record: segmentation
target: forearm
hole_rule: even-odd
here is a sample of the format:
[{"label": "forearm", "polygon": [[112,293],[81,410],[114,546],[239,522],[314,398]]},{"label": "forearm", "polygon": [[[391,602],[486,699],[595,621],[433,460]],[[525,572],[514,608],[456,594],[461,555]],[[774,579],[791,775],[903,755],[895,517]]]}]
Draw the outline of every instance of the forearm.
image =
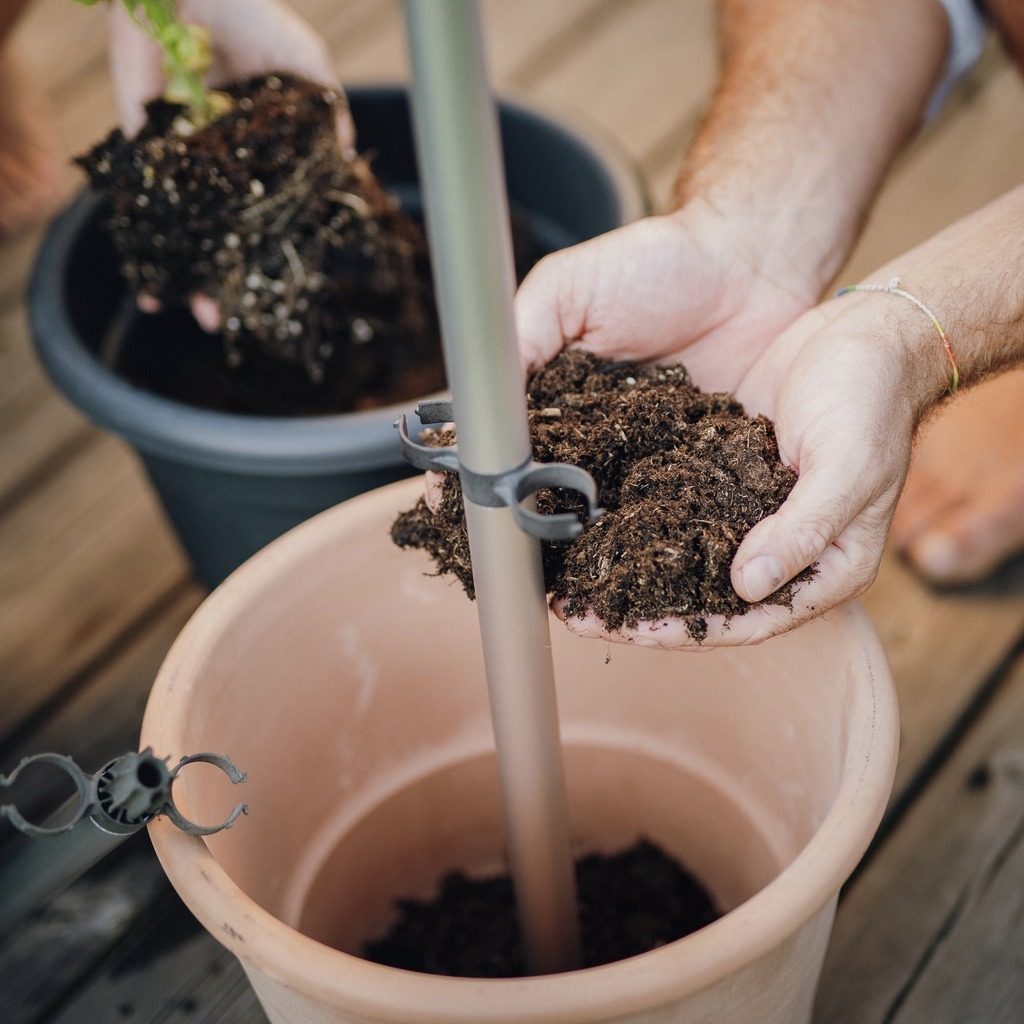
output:
[{"label": "forearm", "polygon": [[719,14],[723,69],[716,95],[686,161],[678,186],[679,204],[707,203],[758,249],[745,254],[764,276],[816,298],[845,260],[881,180],[899,148],[916,127],[943,63],[948,42],[947,17],[936,0],[719,0]]},{"label": "forearm", "polygon": [[[901,287],[926,304],[945,328],[958,367],[961,386],[973,384],[990,373],[1024,361],[1024,185],[959,221],[871,275],[868,283],[884,283],[898,276]],[[904,300],[882,294],[860,293],[837,301],[858,303],[864,311],[880,316],[879,303],[889,303],[883,315],[905,360],[901,371],[921,416],[949,390],[951,369],[941,341],[927,316]]]}]

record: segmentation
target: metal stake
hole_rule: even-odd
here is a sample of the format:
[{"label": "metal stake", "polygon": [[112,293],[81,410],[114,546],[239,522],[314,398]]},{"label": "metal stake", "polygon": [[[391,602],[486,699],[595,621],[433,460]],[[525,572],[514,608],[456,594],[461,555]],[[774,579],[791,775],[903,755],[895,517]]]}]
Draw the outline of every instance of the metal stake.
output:
[{"label": "metal stake", "polygon": [[481,20],[476,0],[405,0],[412,63],[414,123],[448,375],[458,419],[459,456],[483,648],[502,786],[508,848],[528,966],[538,974],[579,967],[577,913],[546,598],[538,541],[521,530],[509,507],[485,507],[470,497],[479,481],[504,477],[530,462],[531,453],[524,397],[524,377],[518,357],[512,303],[515,285],[508,211],[496,113],[485,66]]}]

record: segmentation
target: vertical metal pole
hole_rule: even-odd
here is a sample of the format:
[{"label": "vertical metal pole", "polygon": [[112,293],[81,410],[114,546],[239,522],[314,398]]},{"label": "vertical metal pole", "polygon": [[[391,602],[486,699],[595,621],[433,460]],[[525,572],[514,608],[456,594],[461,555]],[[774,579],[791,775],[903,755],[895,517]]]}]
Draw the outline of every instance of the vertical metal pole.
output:
[{"label": "vertical metal pole", "polygon": [[[485,66],[482,27],[476,0],[405,0],[413,73],[414,122],[448,374],[457,418],[459,455],[463,470],[495,476],[519,467],[531,457],[521,364],[518,357],[512,303],[515,285],[507,202],[496,113]],[[502,785],[509,856],[529,968],[538,974],[579,966],[577,911],[547,609],[539,543],[521,531],[507,508],[484,507],[466,499],[465,505],[485,663]]]}]

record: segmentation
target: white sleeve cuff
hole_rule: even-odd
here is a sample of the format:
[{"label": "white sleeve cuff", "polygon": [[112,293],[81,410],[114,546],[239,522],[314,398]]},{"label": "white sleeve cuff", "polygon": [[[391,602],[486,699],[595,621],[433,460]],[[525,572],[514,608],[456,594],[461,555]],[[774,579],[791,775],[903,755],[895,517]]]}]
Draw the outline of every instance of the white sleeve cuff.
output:
[{"label": "white sleeve cuff", "polygon": [[950,39],[946,62],[942,74],[929,99],[925,113],[925,122],[931,121],[938,115],[950,91],[964,75],[972,69],[979,59],[984,48],[987,32],[987,24],[977,4],[972,0],[937,0],[944,9],[949,21]]}]

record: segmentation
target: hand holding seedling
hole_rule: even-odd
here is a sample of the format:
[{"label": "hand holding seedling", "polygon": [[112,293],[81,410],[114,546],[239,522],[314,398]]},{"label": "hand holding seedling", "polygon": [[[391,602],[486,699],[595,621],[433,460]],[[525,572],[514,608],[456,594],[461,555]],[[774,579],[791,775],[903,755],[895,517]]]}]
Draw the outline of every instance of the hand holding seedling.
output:
[{"label": "hand holding seedling", "polygon": [[[204,78],[215,85],[273,70],[294,72],[318,83],[341,88],[328,48],[313,28],[283,3],[272,0],[111,0],[111,62],[121,120],[126,133],[131,136],[144,124],[144,103],[162,94],[205,111],[206,118],[216,114],[216,100],[210,110],[210,90],[204,88]],[[343,145],[354,146],[354,128],[346,111],[338,121]],[[92,4],[99,0],[80,0]]]},{"label": "hand holding seedling", "polygon": [[[293,71],[313,81],[341,89],[329,51],[319,35],[291,9],[276,0],[111,0],[111,62],[120,116],[125,133],[132,137],[145,122],[144,103],[160,95],[187,105],[181,128],[185,133],[201,128],[230,105],[227,97],[208,86],[207,80],[217,84],[273,70]],[[220,328],[220,312],[216,302],[205,294],[195,294],[190,303],[194,317],[207,332]],[[346,106],[341,106],[338,121],[339,136],[345,150],[354,150],[355,130]],[[137,305],[150,314],[162,308],[155,298],[140,293]],[[90,5],[100,0],[79,0]]]}]

